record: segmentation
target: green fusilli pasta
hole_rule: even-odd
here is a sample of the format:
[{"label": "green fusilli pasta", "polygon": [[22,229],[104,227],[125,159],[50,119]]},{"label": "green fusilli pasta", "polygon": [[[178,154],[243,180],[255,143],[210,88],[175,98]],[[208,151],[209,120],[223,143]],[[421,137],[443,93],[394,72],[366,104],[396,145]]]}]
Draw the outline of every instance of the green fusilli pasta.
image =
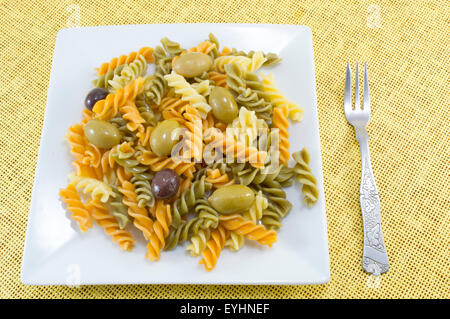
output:
[{"label": "green fusilli pasta", "polygon": [[152,109],[146,103],[144,94],[141,94],[136,97],[135,104],[142,117],[146,122],[147,124],[152,126],[156,126],[158,119]]},{"label": "green fusilli pasta", "polygon": [[180,225],[176,228],[172,227],[168,236],[166,239],[166,243],[164,249],[166,251],[174,249],[177,245],[186,242],[192,234],[197,234],[200,230],[204,222],[200,218],[196,217],[186,221],[182,221]]},{"label": "green fusilli pasta", "polygon": [[165,50],[172,58],[175,56],[179,55],[184,51],[185,51],[180,45],[179,43],[170,40],[166,37],[160,40]]},{"label": "green fusilli pasta", "polygon": [[226,75],[227,75],[227,79],[226,82],[229,89],[234,96],[238,96],[242,90],[245,86],[245,84],[243,80],[242,79],[242,70],[239,66],[239,65],[232,63],[233,64],[228,64],[224,66]]},{"label": "green fusilli pasta", "polygon": [[140,164],[137,160],[133,158],[133,152],[123,152],[120,146],[119,146],[116,153],[112,154],[112,156],[117,163],[123,167],[129,172],[138,180],[143,180],[143,181],[152,179],[152,174],[148,172],[149,168],[146,166]]},{"label": "green fusilli pasta", "polygon": [[128,214],[128,207],[122,203],[123,197],[122,195],[118,190],[116,185],[112,186],[113,192],[117,195],[113,198],[112,196],[110,199],[109,204],[113,209],[111,215],[115,217],[118,222],[120,229],[124,229],[129,223],[130,221],[130,217]]},{"label": "green fusilli pasta", "polygon": [[210,32],[208,37],[210,42],[214,44],[215,44],[215,48],[212,50],[211,50],[209,54],[213,60],[214,59],[217,58],[219,55],[220,44],[218,39],[214,36],[215,35],[211,33]]},{"label": "green fusilli pasta", "polygon": [[121,134],[121,142],[125,141],[128,142],[133,142],[137,139],[136,135],[127,128],[127,123],[128,123],[124,118],[123,120],[122,115],[119,114],[115,117],[110,119],[109,122],[118,128],[118,129]]},{"label": "green fusilli pasta", "polygon": [[213,186],[209,183],[205,182],[205,177],[202,177],[200,180],[193,182],[191,186],[183,192],[183,193],[172,205],[172,212],[173,218],[172,225],[176,228],[180,225],[181,221],[181,216],[186,215],[189,211],[195,204],[196,200],[204,198],[206,192],[208,192]]},{"label": "green fusilli pasta", "polygon": [[137,195],[138,206],[141,207],[153,207],[155,203],[155,199],[151,189],[151,185],[150,183],[151,179],[149,180],[145,180],[139,179],[135,176],[133,176],[130,181],[135,187],[135,191]]},{"label": "green fusilli pasta", "polygon": [[114,79],[113,78],[116,76],[120,76],[122,70],[126,65],[127,64],[122,64],[112,70],[110,70],[106,73],[100,76],[96,79],[92,81],[92,82],[95,87],[107,89],[108,90],[110,86],[109,81]]},{"label": "green fusilli pasta", "polygon": [[296,164],[293,169],[296,175],[296,178],[299,183],[303,185],[302,188],[302,192],[305,197],[304,201],[308,206],[312,206],[316,203],[318,199],[318,195],[317,180],[313,175],[309,166],[309,155],[305,147],[300,151],[296,152],[292,154],[292,156],[296,162]]},{"label": "green fusilli pasta", "polygon": [[209,228],[213,228],[213,229],[217,228],[219,221],[219,213],[212,207],[211,206],[208,201],[202,198],[196,200],[195,204],[195,208],[194,210],[197,215],[203,222],[202,228],[204,229]]},{"label": "green fusilli pasta", "polygon": [[[273,53],[266,53],[268,54],[263,53],[264,58],[266,58],[266,60],[263,64],[263,66],[270,66],[275,65],[281,62],[282,60],[283,59],[279,58],[277,54]],[[247,53],[243,51],[238,51],[234,48],[230,51],[230,55],[238,55],[245,56],[250,58],[254,57],[253,56],[256,52],[252,50]]]},{"label": "green fusilli pasta", "polygon": [[147,62],[145,58],[141,55],[135,60],[129,64],[124,66],[119,74],[114,75],[113,79],[109,80],[108,82],[112,92],[125,87],[125,85],[129,84],[140,76],[144,76],[147,70]]},{"label": "green fusilli pasta", "polygon": [[167,90],[167,82],[164,77],[166,75],[170,73],[171,65],[171,57],[169,57],[162,47],[158,46],[154,50],[155,64],[155,73],[149,84],[145,85],[144,92],[146,99],[146,103],[149,105],[154,104],[159,105],[163,96],[164,96]]},{"label": "green fusilli pasta", "polygon": [[239,95],[238,94],[236,98],[236,102],[241,106],[245,107],[251,111],[255,111],[257,117],[266,121],[270,122],[272,118],[272,110],[273,108],[271,104],[267,102],[262,98],[254,91],[249,88],[245,89],[241,88]]}]

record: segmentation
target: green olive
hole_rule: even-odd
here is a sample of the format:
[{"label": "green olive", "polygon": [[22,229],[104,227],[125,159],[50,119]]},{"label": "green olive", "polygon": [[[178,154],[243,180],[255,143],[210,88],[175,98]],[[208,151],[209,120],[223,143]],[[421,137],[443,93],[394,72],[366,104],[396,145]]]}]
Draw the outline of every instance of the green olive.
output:
[{"label": "green olive", "polygon": [[175,61],[173,66],[173,70],[177,73],[185,77],[190,78],[198,76],[207,71],[211,68],[212,64],[212,59],[207,55],[203,53],[199,52],[189,52],[178,57]]},{"label": "green olive", "polygon": [[116,127],[110,123],[102,120],[92,119],[84,125],[84,131],[85,135],[89,142],[100,148],[110,148],[120,143],[121,137],[120,131]]},{"label": "green olive", "polygon": [[152,132],[150,138],[150,145],[152,150],[156,155],[161,156],[167,156],[171,154],[172,149],[179,140],[181,135],[180,125],[177,121],[173,120],[166,120],[159,122]]},{"label": "green olive", "polygon": [[209,98],[209,103],[212,109],[213,114],[215,118],[222,122],[227,123],[231,123],[238,115],[238,108],[233,96],[228,89],[221,87],[217,87],[212,88]]},{"label": "green olive", "polygon": [[253,203],[255,199],[254,193],[249,187],[242,185],[236,184],[219,188],[207,199],[215,210],[222,214],[227,214],[240,213],[250,208]]}]

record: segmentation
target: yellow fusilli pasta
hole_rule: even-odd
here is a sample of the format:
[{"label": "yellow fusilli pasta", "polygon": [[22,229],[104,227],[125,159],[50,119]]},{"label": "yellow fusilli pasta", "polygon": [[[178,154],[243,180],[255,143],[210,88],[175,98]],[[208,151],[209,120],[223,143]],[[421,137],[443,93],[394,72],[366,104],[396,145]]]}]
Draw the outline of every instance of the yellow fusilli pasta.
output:
[{"label": "yellow fusilli pasta", "polygon": [[[120,73],[121,74],[115,74],[113,78],[107,82],[111,87],[110,92],[113,92],[119,89],[123,88],[128,84],[135,80],[139,77],[144,77],[148,67],[146,59],[141,55],[130,64],[124,66]],[[147,83],[150,81],[146,79]]]},{"label": "yellow fusilli pasta", "polygon": [[190,241],[192,242],[186,247],[186,251],[188,251],[189,252],[191,256],[198,256],[202,253],[201,252],[205,250],[206,246],[211,234],[209,230],[205,230],[201,229],[196,234],[192,235]]},{"label": "yellow fusilli pasta", "polygon": [[261,219],[263,215],[263,211],[268,207],[268,202],[267,198],[263,195],[262,191],[260,191],[256,194],[254,202],[248,211],[243,214],[244,217],[256,224]]},{"label": "yellow fusilli pasta", "polygon": [[73,185],[76,189],[81,191],[86,194],[90,194],[93,199],[96,199],[104,203],[107,202],[110,196],[115,197],[115,195],[110,186],[99,180],[93,178],[77,176],[75,173],[69,174],[70,185]]},{"label": "yellow fusilli pasta", "polygon": [[245,71],[253,72],[257,70],[265,63],[267,59],[261,51],[258,51],[252,56],[250,65],[248,67]]},{"label": "yellow fusilli pasta", "polygon": [[181,95],[183,101],[188,101],[192,107],[196,108],[201,114],[202,118],[206,118],[207,113],[212,109],[206,102],[205,98],[201,95],[185,80],[183,76],[179,75],[172,70],[172,73],[164,76],[169,86],[175,88],[175,93]]},{"label": "yellow fusilli pasta", "polygon": [[264,92],[268,94],[269,99],[275,107],[283,107],[287,106],[288,110],[288,116],[291,120],[296,121],[300,121],[302,118],[304,110],[299,105],[288,100],[279,90],[275,85],[274,81],[273,74],[266,75],[260,74],[264,88]]},{"label": "yellow fusilli pasta", "polygon": [[227,247],[231,250],[233,251],[237,251],[241,249],[245,243],[245,237],[231,230],[229,238],[226,240],[225,247]]},{"label": "yellow fusilli pasta", "polygon": [[237,140],[246,145],[249,146],[253,145],[257,138],[260,134],[267,133],[268,129],[267,125],[264,120],[258,119],[254,111],[250,111],[244,107],[239,108],[239,115],[232,123],[229,127],[232,130],[227,130],[228,133],[230,131]]},{"label": "yellow fusilli pasta", "polygon": [[252,61],[251,59],[244,56],[232,56],[228,55],[226,56],[222,56],[217,58],[214,62],[214,66],[215,70],[221,73],[225,73],[225,65],[230,64],[234,64],[238,65],[241,69],[242,70],[248,70],[249,66],[251,65]]}]

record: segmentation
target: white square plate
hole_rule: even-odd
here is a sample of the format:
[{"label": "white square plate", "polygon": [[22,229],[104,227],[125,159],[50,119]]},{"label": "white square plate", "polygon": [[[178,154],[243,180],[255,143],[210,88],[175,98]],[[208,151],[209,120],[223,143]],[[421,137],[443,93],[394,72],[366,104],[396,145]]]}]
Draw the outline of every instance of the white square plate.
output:
[{"label": "white square plate", "polygon": [[[24,284],[40,285],[77,284],[266,284],[318,284],[328,282],[330,275],[326,223],[313,56],[312,35],[309,27],[280,25],[186,24],[172,25],[139,25],[92,27],[61,30],[57,36],[48,94],[47,104],[30,210],[22,267],[22,280]],[[85,95],[92,87],[91,80],[95,78],[94,68],[116,56],[138,50],[142,46],[157,46],[161,38],[165,36],[180,43],[184,48],[190,48],[207,38],[209,32],[214,32],[222,46],[234,47],[246,51],[252,50],[277,53],[284,61],[272,68],[262,68],[261,73],[273,72],[277,85],[287,97],[302,106],[305,110],[303,122],[290,126],[291,152],[307,147],[311,156],[311,168],[318,181],[319,200],[313,208],[308,208],[302,204],[300,188],[296,185],[287,189],[288,199],[294,204],[290,214],[285,218],[276,243],[272,249],[255,245],[247,245],[237,253],[224,250],[214,270],[208,273],[198,264],[199,258],[190,257],[182,247],[162,254],[160,261],[152,263],[144,258],[146,247],[143,236],[139,233],[134,236],[138,241],[132,252],[122,252],[99,227],[94,227],[82,235],[63,207],[58,195],[59,190],[67,185],[72,159],[65,141],[64,136],[69,126],[80,121]]]}]

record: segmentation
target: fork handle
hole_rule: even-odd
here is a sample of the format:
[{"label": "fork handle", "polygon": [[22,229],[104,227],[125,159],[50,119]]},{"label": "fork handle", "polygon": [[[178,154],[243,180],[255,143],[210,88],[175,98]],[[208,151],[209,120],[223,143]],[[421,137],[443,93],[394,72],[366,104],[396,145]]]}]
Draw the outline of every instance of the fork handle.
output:
[{"label": "fork handle", "polygon": [[360,193],[360,201],[363,219],[364,235],[363,260],[363,269],[367,272],[376,275],[387,272],[389,268],[389,264],[385,246],[382,234],[380,208],[380,201],[371,165],[368,144],[368,137],[367,132],[357,132],[357,137],[360,147],[362,171]]}]

